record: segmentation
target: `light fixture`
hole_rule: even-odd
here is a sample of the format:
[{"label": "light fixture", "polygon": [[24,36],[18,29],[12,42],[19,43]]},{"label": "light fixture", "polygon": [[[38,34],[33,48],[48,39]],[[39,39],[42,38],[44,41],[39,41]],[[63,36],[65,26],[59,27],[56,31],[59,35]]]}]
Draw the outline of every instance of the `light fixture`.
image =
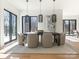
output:
[{"label": "light fixture", "polygon": [[27,4],[27,15],[25,15],[27,20],[28,18],[29,20],[28,9],[28,0],[26,0]]},{"label": "light fixture", "polygon": [[38,16],[39,22],[43,22],[43,15],[41,13],[41,4],[42,0],[40,0],[40,14]]},{"label": "light fixture", "polygon": [[55,10],[55,1],[57,0],[53,0],[53,13],[51,18],[53,23],[54,23],[58,20],[56,20],[57,17],[55,13],[54,14]]},{"label": "light fixture", "polygon": [[57,16],[55,12],[55,1],[57,0],[53,0],[53,13],[51,18],[52,20],[54,33],[56,32],[56,28]]}]

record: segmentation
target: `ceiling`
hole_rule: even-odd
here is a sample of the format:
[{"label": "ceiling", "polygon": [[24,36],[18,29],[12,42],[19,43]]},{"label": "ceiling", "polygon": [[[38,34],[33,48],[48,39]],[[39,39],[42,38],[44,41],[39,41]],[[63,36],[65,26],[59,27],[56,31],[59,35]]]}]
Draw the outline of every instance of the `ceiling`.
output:
[{"label": "ceiling", "polygon": [[[22,10],[26,10],[27,8],[27,4],[26,0],[8,0],[8,2],[9,2],[15,6],[19,9]],[[40,0],[29,0],[28,5],[28,6],[30,10],[33,9],[31,10],[39,9],[40,5]],[[48,9],[53,8],[53,0],[42,0],[41,5],[42,7],[40,8],[44,9]],[[61,1],[57,0],[55,4],[57,5],[55,5],[57,9],[58,8],[61,8],[62,4],[61,6]],[[17,3],[16,4],[16,2],[17,2]]]},{"label": "ceiling", "polygon": [[[64,14],[79,14],[79,6],[78,8],[79,4],[79,0],[56,0],[55,4],[55,8],[58,9],[63,9]],[[20,10],[22,10],[22,11],[27,9],[27,4],[26,0],[8,0],[8,2],[12,4],[17,8]],[[28,9],[31,10],[39,10],[40,8],[40,4],[39,0],[29,0],[28,5]],[[54,4],[53,5],[53,0],[42,0],[41,7],[42,5],[41,9],[46,10],[54,9],[53,8]]]}]

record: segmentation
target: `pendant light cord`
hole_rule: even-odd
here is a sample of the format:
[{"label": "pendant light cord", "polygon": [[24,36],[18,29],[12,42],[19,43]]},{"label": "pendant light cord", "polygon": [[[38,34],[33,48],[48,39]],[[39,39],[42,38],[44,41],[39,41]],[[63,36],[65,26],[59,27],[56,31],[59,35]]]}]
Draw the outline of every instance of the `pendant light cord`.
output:
[{"label": "pendant light cord", "polygon": [[26,0],[27,4],[27,15],[28,13],[28,0]]},{"label": "pendant light cord", "polygon": [[53,0],[53,14],[55,11],[55,0]]},{"label": "pendant light cord", "polygon": [[41,1],[43,0],[40,0],[40,15],[41,13]]}]

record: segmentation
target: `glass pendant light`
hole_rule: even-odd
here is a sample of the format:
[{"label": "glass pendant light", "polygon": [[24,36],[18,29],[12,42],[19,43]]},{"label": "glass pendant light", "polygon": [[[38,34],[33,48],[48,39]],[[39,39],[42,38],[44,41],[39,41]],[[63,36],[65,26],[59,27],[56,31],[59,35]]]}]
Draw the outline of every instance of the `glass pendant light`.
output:
[{"label": "glass pendant light", "polygon": [[40,14],[38,16],[39,22],[43,22],[43,15],[41,13],[41,4],[42,0],[40,0]]},{"label": "glass pendant light", "polygon": [[28,10],[28,0],[26,0],[27,4],[27,15],[25,15],[27,20],[29,19]]},{"label": "glass pendant light", "polygon": [[53,23],[54,23],[58,20],[55,19],[57,18],[55,12],[54,14],[55,10],[54,12],[55,8],[55,0],[53,0],[54,4],[53,2],[53,13],[51,18]]}]

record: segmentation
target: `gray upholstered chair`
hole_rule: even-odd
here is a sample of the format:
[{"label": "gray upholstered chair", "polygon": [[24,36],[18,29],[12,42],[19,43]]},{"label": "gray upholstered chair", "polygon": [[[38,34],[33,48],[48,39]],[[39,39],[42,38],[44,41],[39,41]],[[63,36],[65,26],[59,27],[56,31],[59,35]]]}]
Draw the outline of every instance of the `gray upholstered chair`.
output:
[{"label": "gray upholstered chair", "polygon": [[24,38],[25,38],[23,33],[21,33],[17,35],[18,43],[20,45],[24,45]]},{"label": "gray upholstered chair", "polygon": [[53,37],[52,32],[44,32],[42,38],[41,42],[43,47],[48,48],[52,47],[54,42],[54,35]]},{"label": "gray upholstered chair", "polygon": [[64,45],[65,43],[65,35],[66,34],[62,33],[60,35],[60,45]]},{"label": "gray upholstered chair", "polygon": [[27,37],[28,37],[27,42],[29,48],[34,48],[38,47],[39,43],[39,38],[37,34],[28,34]]}]

